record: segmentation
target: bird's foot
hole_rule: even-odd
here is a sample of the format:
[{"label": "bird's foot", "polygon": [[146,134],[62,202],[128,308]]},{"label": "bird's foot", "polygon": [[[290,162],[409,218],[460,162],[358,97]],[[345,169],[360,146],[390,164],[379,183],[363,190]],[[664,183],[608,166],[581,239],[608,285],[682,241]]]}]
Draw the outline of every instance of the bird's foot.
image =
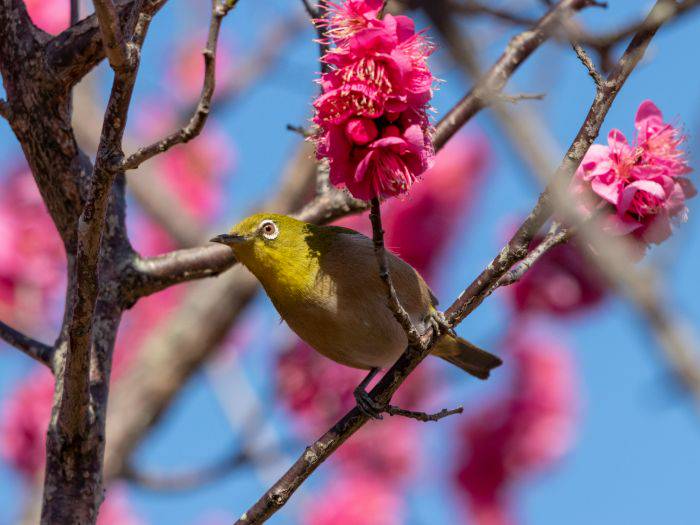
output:
[{"label": "bird's foot", "polygon": [[385,411],[386,407],[375,401],[370,397],[366,390],[367,387],[371,381],[378,373],[380,369],[378,368],[372,368],[367,375],[355,389],[353,393],[359,409],[367,416],[372,419],[383,419],[381,414]]},{"label": "bird's foot", "polygon": [[450,324],[447,320],[443,312],[436,309],[434,309],[425,317],[425,322],[427,326],[431,326],[436,337],[446,334],[456,335]]},{"label": "bird's foot", "polygon": [[373,400],[360,384],[354,391],[354,396],[357,403],[357,406],[362,413],[372,419],[382,420],[383,418],[382,414],[386,409],[386,405],[383,406],[379,403]]}]

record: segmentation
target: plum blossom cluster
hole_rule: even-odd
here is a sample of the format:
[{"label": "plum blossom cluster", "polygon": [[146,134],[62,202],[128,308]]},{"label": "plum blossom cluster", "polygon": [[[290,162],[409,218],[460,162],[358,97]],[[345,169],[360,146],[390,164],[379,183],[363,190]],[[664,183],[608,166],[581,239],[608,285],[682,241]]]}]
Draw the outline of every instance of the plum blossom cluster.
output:
[{"label": "plum blossom cluster", "polygon": [[383,0],[346,0],[343,4],[328,3],[328,18],[317,22],[324,27],[330,49],[321,60],[329,67],[320,80],[322,94],[314,101],[315,114],[313,121],[320,129],[315,138],[318,157],[330,160],[330,182],[339,187],[345,187],[357,198],[391,197],[406,192],[418,177],[432,165],[434,155],[427,112],[434,78],[427,65],[427,59],[433,48],[422,33],[416,33],[413,20],[408,17],[387,15],[380,19]]},{"label": "plum blossom cluster", "polygon": [[685,221],[687,217],[686,200],[696,194],[696,189],[687,176],[690,171],[686,154],[680,147],[685,140],[678,128],[664,121],[662,114],[653,102],[646,100],[640,104],[635,119],[636,138],[631,145],[620,130],[614,129],[608,134],[608,145],[595,144],[589,149],[575,175],[572,190],[578,199],[584,215],[602,212],[607,233],[618,236],[625,236],[633,241],[641,256],[650,244],[660,244],[672,234],[672,224]]}]

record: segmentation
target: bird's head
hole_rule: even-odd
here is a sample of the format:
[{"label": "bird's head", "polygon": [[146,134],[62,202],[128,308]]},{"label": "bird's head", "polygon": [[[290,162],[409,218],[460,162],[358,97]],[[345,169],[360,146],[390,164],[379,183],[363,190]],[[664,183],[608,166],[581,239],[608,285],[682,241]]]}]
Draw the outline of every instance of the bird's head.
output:
[{"label": "bird's head", "polygon": [[293,261],[308,260],[310,250],[306,240],[308,236],[308,224],[288,216],[268,213],[262,213],[250,216],[240,222],[227,233],[214,237],[211,241],[229,246],[234,252],[238,260],[261,279],[261,273],[276,274]]}]

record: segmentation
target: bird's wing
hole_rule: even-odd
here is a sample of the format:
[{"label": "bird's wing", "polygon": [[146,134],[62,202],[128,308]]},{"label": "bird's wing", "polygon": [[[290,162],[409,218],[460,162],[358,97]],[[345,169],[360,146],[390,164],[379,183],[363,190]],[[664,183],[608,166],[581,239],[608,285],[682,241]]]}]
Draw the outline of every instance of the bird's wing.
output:
[{"label": "bird's wing", "polygon": [[[369,291],[379,304],[386,304],[384,287],[380,280],[372,239],[356,231],[333,226],[340,235],[335,236],[335,241],[327,256],[328,264],[322,264],[326,272],[333,273],[338,272],[351,276],[353,294],[362,294],[365,300],[369,299],[365,294]],[[423,319],[430,309],[431,305],[437,304],[437,300],[426,283],[414,268],[387,249],[387,259],[390,271],[399,299],[406,310],[416,322]],[[364,295],[360,289],[364,289]]]}]

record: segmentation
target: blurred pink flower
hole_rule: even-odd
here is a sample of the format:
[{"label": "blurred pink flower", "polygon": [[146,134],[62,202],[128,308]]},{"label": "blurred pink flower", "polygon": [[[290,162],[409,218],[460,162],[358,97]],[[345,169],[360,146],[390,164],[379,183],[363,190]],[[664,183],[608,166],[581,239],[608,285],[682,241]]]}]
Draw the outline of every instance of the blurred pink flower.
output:
[{"label": "blurred pink flower", "polygon": [[97,521],[97,525],[144,525],[145,522],[136,514],[128,499],[127,491],[120,485],[111,485],[108,489],[104,500],[100,508]]},{"label": "blurred pink flower", "polygon": [[518,330],[510,336],[511,351],[508,359],[514,374],[511,383],[503,395],[474,413],[461,427],[457,463],[456,481],[461,493],[466,496],[473,517],[478,524],[499,525],[512,523],[511,502],[513,489],[529,476],[550,467],[571,448],[577,415],[576,374],[569,350],[556,342]]},{"label": "blurred pink flower", "polygon": [[48,306],[63,292],[65,269],[65,255],[62,241],[44,205],[31,173],[27,170],[16,170],[1,182],[0,201],[0,235],[2,239],[2,248],[0,252],[0,317],[21,327],[30,326],[47,313]]},{"label": "blurred pink flower", "polygon": [[326,23],[330,39],[335,45],[322,59],[330,66],[320,79],[323,93],[314,102],[316,113],[313,120],[321,128],[316,138],[318,158],[328,158],[330,163],[330,180],[337,187],[346,187],[356,197],[363,199],[394,196],[407,192],[417,178],[431,166],[434,154],[431,141],[427,106],[431,97],[434,78],[427,65],[427,58],[434,49],[420,32],[416,34],[413,21],[409,17],[388,15],[379,20],[381,2],[370,0],[352,0],[339,4],[329,4],[331,15]]},{"label": "blurred pink flower", "polygon": [[[469,135],[459,134],[437,155],[435,165],[412,190],[407,199],[387,201],[382,208],[382,219],[385,232],[385,245],[413,266],[429,281],[436,270],[436,264],[445,248],[457,232],[461,218],[468,213],[475,198],[490,154],[488,143],[482,135],[474,134]],[[371,235],[370,221],[367,213],[342,218],[337,224],[358,230],[367,235]]]},{"label": "blurred pink flower", "polygon": [[[199,97],[203,86],[204,70],[204,61],[203,52],[206,42],[206,33],[189,37],[178,46],[170,58],[171,62],[165,76],[168,93],[173,94],[181,103],[191,103]],[[226,87],[233,79],[236,69],[229,51],[229,46],[224,41],[220,41],[217,47],[216,64],[216,82],[217,94]]]},{"label": "blurred pink flower", "polygon": [[686,176],[690,170],[685,152],[679,148],[685,140],[677,128],[665,122],[659,109],[648,99],[640,105],[635,118],[636,139],[631,146],[621,131],[614,129],[608,134],[608,146],[593,145],[586,154],[574,177],[571,189],[579,199],[583,214],[588,215],[601,208],[607,210],[604,216],[606,231],[613,235],[624,235],[635,241],[642,249],[650,244],[660,244],[672,234],[672,223],[684,222],[688,216],[685,200],[697,194],[694,185]]},{"label": "blurred pink flower", "polygon": [[70,4],[69,0],[25,0],[25,4],[30,17],[35,25],[46,32],[53,34],[57,34],[69,27],[70,21]]},{"label": "blurred pink flower", "polygon": [[200,136],[185,145],[176,146],[156,159],[157,171],[169,189],[178,197],[184,208],[201,221],[211,220],[219,210],[224,193],[222,187],[224,174],[234,165],[234,155],[230,142],[224,133],[215,126],[213,122],[208,122],[207,126]]},{"label": "blurred pink flower", "polygon": [[400,486],[406,484],[419,467],[421,447],[420,433],[422,423],[405,418],[385,416],[382,421],[371,421],[355,434],[335,452],[332,458],[332,464],[341,469],[342,477],[350,473],[375,479],[388,486]]},{"label": "blurred pink flower", "polygon": [[403,523],[402,506],[402,499],[394,490],[381,481],[365,476],[356,476],[342,475],[332,479],[320,490],[311,496],[305,507],[301,520],[302,525],[399,525]]},{"label": "blurred pink flower", "polygon": [[[607,288],[602,277],[586,259],[580,246],[573,241],[551,249],[544,255],[528,270],[518,282],[506,288],[509,297],[517,312],[539,312],[562,316],[580,313],[601,303],[607,293]],[[541,236],[533,244],[533,249],[542,240]]]},{"label": "blurred pink flower", "polygon": [[28,479],[32,479],[43,466],[45,458],[46,431],[49,423],[54,387],[53,377],[47,368],[37,366],[33,372],[4,400],[0,416],[0,454],[12,467]]}]

